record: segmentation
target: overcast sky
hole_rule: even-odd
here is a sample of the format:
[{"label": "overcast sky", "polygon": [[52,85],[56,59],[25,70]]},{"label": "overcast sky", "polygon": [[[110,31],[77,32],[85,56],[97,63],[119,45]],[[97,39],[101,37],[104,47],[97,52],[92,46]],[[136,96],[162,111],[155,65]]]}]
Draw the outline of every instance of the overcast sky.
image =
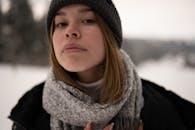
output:
[{"label": "overcast sky", "polygon": [[195,0],[116,0],[114,1],[118,9],[121,16],[123,26],[124,34],[130,36],[140,37],[159,38],[157,37],[164,38],[173,38],[190,39],[194,39],[195,41]]},{"label": "overcast sky", "polygon": [[[174,39],[195,40],[195,0],[113,0],[118,10],[121,17],[124,35],[129,37],[142,38],[151,38]],[[30,0],[32,4],[37,19],[43,15],[49,4],[48,0]],[[4,4],[2,9],[6,10],[7,6]],[[9,0],[1,0],[5,3]]]}]

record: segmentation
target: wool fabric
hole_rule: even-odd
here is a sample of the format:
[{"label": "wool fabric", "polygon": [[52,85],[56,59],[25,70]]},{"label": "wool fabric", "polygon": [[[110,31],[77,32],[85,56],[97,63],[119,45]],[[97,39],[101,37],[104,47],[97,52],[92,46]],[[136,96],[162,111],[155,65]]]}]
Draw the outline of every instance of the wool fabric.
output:
[{"label": "wool fabric", "polygon": [[43,92],[43,107],[51,116],[50,125],[52,130],[70,130],[70,128],[73,130],[83,130],[83,129],[89,121],[93,122],[93,130],[101,130],[107,125],[108,125],[111,120],[114,119],[115,126],[115,130],[124,130],[129,129],[134,130],[135,126],[135,122],[139,120],[141,110],[143,106],[142,88],[140,79],[137,74],[134,66],[129,56],[121,49],[121,54],[125,62],[126,68],[127,74],[126,72],[126,77],[124,89],[124,94],[121,100],[114,104],[101,104],[97,103],[89,96],[75,88],[63,82],[56,79],[52,71],[48,75],[48,77],[45,84]]}]

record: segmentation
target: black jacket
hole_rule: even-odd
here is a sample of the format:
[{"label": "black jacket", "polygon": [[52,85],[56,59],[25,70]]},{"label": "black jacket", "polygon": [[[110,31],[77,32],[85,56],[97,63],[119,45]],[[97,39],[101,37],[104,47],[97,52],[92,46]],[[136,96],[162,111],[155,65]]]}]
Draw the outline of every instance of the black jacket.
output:
[{"label": "black jacket", "polygon": [[[157,85],[151,82],[142,79],[143,88],[144,104],[144,108],[142,109],[141,116],[144,126],[144,130],[195,130],[195,104],[183,99],[177,95],[170,91],[165,90],[164,88]],[[42,107],[42,94],[43,90],[44,82],[34,87],[23,96],[19,101],[17,105],[13,108],[9,117],[14,122],[12,130],[50,130],[50,115],[46,113],[46,112]]]}]

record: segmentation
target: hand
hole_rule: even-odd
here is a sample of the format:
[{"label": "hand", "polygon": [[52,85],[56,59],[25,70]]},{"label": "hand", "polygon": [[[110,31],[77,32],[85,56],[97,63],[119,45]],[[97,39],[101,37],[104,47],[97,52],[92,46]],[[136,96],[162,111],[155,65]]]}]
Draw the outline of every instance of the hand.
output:
[{"label": "hand", "polygon": [[143,125],[139,125],[138,130],[143,130]]},{"label": "hand", "polygon": [[143,122],[141,120],[138,127],[138,130],[143,130]]},{"label": "hand", "polygon": [[[92,130],[92,124],[93,123],[89,122],[84,129],[85,130]],[[112,129],[114,125],[114,123],[109,124],[111,125],[106,126],[103,130],[112,130]]]},{"label": "hand", "polygon": [[[92,130],[92,124],[93,123],[89,122],[84,129],[85,130]],[[103,130],[112,130],[112,129],[114,125],[114,123],[109,124],[111,125],[106,126]],[[138,128],[138,130],[143,130],[143,123],[141,121]]]}]

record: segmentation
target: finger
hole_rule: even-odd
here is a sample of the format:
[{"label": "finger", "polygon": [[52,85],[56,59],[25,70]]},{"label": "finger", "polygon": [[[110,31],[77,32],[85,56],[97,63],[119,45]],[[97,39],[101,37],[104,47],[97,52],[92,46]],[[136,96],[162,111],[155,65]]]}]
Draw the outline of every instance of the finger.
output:
[{"label": "finger", "polygon": [[143,130],[143,124],[141,120],[139,124],[138,130]]},{"label": "finger", "polygon": [[143,130],[143,125],[140,125],[138,129],[139,130]]},{"label": "finger", "polygon": [[84,130],[92,130],[92,123],[90,122],[88,124],[87,122],[86,128],[85,126]]},{"label": "finger", "polygon": [[106,126],[103,130],[112,130],[114,125],[114,123],[109,124],[111,125]]}]

